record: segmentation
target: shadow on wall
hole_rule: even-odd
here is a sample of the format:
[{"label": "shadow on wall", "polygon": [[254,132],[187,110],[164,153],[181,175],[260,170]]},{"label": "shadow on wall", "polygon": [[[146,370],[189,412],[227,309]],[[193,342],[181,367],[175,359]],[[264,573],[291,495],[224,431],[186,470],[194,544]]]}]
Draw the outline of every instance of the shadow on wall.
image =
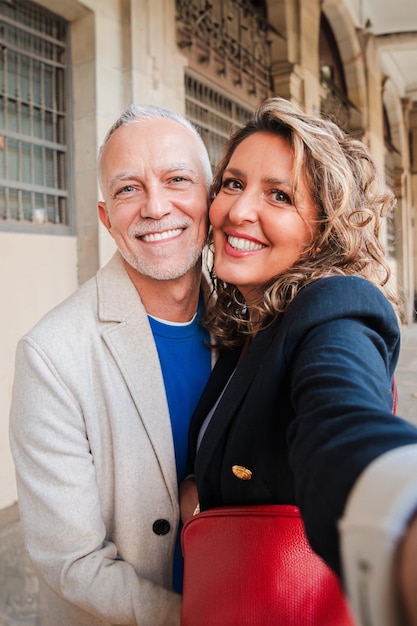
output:
[{"label": "shadow on wall", "polygon": [[38,580],[24,547],[21,526],[17,504],[0,512],[0,626],[34,626],[38,625],[37,614]]}]

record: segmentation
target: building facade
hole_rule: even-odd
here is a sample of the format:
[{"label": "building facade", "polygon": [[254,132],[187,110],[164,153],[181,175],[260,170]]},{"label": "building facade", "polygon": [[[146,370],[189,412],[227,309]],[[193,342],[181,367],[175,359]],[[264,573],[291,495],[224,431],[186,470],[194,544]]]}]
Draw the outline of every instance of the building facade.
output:
[{"label": "building facade", "polygon": [[17,501],[13,465],[8,444],[8,421],[16,342],[46,311],[66,297],[108,260],[114,249],[110,236],[99,224],[96,211],[99,192],[96,173],[96,154],[105,134],[122,109],[131,102],[157,104],[185,114],[200,128],[214,167],[231,128],[244,122],[261,98],[278,94],[317,112],[332,116],[342,127],[368,144],[398,196],[398,208],[386,225],[386,245],[395,283],[403,299],[403,323],[413,322],[417,288],[417,235],[412,212],[417,196],[417,96],[401,88],[384,61],[384,39],[374,33],[360,0],[152,0],[0,0],[0,283],[3,293],[0,319],[0,510]]}]

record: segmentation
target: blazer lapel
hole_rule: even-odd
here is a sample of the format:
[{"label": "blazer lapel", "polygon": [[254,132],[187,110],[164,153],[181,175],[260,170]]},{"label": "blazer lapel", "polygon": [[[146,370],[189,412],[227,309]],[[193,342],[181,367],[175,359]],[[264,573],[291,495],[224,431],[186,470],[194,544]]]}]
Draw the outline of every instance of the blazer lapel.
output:
[{"label": "blazer lapel", "polygon": [[104,326],[102,337],[117,363],[138,411],[138,418],[141,419],[157,456],[168,489],[174,501],[178,500],[175,464],[175,457],[169,413],[159,359],[146,312],[135,288],[125,270],[120,256],[118,252],[97,277],[99,306],[99,316],[102,322],[108,322]]},{"label": "blazer lapel", "polygon": [[[253,380],[257,374],[259,366],[265,355],[277,331],[277,325],[274,325],[257,334],[249,346],[242,363],[238,365],[233,373],[233,367],[237,362],[236,352],[225,355],[223,363],[221,358],[213,373],[213,379],[217,367],[218,371],[217,379],[220,379],[223,373],[223,387],[219,389],[218,381],[216,386],[211,387],[210,382],[207,391],[208,397],[198,406],[199,416],[198,422],[200,426],[218,398],[231,374],[233,374],[212,417],[202,440],[196,460],[196,470],[200,475],[204,475],[212,454],[237,412],[249,389]],[[209,409],[205,411],[204,415],[200,415],[201,409],[206,409],[210,403]]]}]

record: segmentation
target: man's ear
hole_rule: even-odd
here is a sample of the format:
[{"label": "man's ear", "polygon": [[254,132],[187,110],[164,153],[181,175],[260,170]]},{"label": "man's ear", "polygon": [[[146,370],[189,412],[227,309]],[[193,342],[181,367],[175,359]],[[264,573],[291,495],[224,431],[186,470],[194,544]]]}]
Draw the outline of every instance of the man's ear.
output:
[{"label": "man's ear", "polygon": [[105,202],[99,200],[98,204],[98,208],[99,218],[104,227],[110,232],[111,232],[111,224]]}]

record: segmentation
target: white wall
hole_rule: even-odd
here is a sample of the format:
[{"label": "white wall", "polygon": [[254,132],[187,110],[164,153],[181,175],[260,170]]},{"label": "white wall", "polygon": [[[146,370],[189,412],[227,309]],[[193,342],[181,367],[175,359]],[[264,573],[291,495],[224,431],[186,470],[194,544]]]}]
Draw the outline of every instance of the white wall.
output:
[{"label": "white wall", "polygon": [[77,286],[76,238],[72,237],[60,237],[31,234],[0,233],[0,247],[2,261],[0,265],[0,291],[1,295],[0,318],[0,461],[0,509],[4,508],[16,501],[16,491],[14,469],[9,449],[8,422],[13,376],[14,358],[17,341],[25,332],[31,328],[42,315],[72,292]]}]

